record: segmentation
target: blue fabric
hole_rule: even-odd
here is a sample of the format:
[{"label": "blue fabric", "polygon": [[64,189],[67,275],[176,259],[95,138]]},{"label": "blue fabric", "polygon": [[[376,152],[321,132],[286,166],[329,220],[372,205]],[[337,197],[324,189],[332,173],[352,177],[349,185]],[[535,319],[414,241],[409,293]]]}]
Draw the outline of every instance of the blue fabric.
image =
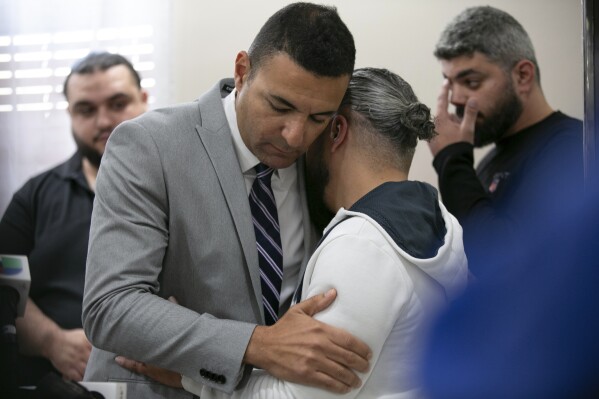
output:
[{"label": "blue fabric", "polygon": [[[485,273],[496,275],[503,271],[491,269],[487,259],[501,256],[505,252],[531,238],[528,229],[546,223],[547,228],[557,211],[562,212],[563,206],[581,195],[583,183],[583,147],[582,122],[559,112],[555,112],[543,120],[516,133],[502,139],[485,156],[474,171],[473,145],[463,142],[455,143],[441,150],[434,159],[433,164],[439,176],[439,190],[445,206],[458,219],[464,230],[464,242],[470,270],[475,276],[480,277]],[[560,193],[568,193],[569,197],[560,197]]]},{"label": "blue fabric", "polygon": [[487,259],[486,267],[503,272],[495,274],[484,273],[449,309],[437,322],[432,332],[424,362],[423,375],[424,385],[429,399],[509,398],[599,398],[599,258],[596,253],[599,240],[599,195],[593,195],[583,204],[568,207],[576,200],[567,193],[552,193],[564,201],[563,213],[554,214],[554,219],[531,227],[529,241],[496,257]]}]

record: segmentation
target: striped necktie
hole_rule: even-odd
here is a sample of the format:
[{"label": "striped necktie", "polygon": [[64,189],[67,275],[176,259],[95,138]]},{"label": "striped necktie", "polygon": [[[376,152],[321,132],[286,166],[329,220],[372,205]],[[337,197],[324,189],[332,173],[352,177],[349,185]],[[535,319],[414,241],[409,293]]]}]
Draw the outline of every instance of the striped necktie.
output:
[{"label": "striped necktie", "polygon": [[274,170],[261,163],[255,167],[257,175],[250,192],[249,199],[257,245],[265,319],[266,325],[273,325],[278,319],[281,285],[283,273],[283,258],[277,209],[271,185],[271,178]]}]

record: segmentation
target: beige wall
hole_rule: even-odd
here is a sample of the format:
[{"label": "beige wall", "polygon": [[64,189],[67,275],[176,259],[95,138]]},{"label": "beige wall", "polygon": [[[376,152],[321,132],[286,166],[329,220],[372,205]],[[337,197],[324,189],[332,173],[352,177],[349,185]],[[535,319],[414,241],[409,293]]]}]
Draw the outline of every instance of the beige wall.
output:
[{"label": "beige wall", "polygon": [[[541,70],[542,85],[550,103],[555,108],[576,117],[583,118],[582,12],[580,0],[487,0],[483,2],[470,0],[329,0],[322,3],[337,5],[340,14],[354,35],[357,49],[357,67],[374,66],[387,68],[399,74],[411,84],[422,102],[433,108],[441,80],[440,67],[431,53],[442,29],[451,18],[468,6],[488,4],[502,9],[510,13],[524,25],[535,46]],[[247,49],[260,27],[270,15],[290,1],[274,0],[227,0],[213,1],[177,0],[172,2],[173,12],[172,84],[175,102],[189,101],[195,98],[222,77],[232,76],[234,59],[238,51]],[[432,159],[425,142],[418,147],[410,178],[436,184],[436,176],[431,165]]]}]

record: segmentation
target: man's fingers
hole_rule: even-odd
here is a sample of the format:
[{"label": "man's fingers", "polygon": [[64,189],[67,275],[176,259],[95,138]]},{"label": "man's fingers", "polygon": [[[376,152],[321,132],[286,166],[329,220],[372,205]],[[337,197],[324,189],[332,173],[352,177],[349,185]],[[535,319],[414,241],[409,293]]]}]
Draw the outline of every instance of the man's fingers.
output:
[{"label": "man's fingers", "polygon": [[181,381],[181,374],[172,371],[129,359],[122,356],[118,356],[114,359],[117,364],[126,369],[135,373],[146,376],[162,384],[177,388],[182,388]]},{"label": "man's fingers", "polygon": [[360,340],[359,348],[355,346],[350,349],[345,348],[341,348],[338,352],[331,355],[331,359],[352,369],[361,372],[368,372],[370,365],[369,359],[370,360],[372,356],[370,349],[363,343]]},{"label": "man's fingers", "polygon": [[307,357],[295,365],[294,370],[297,373],[296,378],[291,379],[279,376],[278,378],[289,380],[293,382],[300,382],[301,384],[313,386],[338,393],[345,393],[361,386],[361,380],[353,371],[329,359],[323,360],[318,358],[317,353],[305,353]]},{"label": "man's fingers", "polygon": [[299,310],[304,313],[310,316],[313,316],[317,313],[327,308],[334,300],[336,296],[336,291],[333,289],[331,289],[324,293],[325,294],[316,295],[299,303],[293,307],[295,310]]},{"label": "man's fingers", "polygon": [[[323,325],[324,328],[330,341],[335,344],[329,347],[328,357],[339,364],[351,369],[363,372],[367,371],[369,367],[369,361],[372,357],[372,353],[368,345],[355,337],[344,330],[327,325]],[[314,296],[294,306],[301,310],[307,315],[312,317],[319,312],[325,309],[333,302],[336,297],[336,290],[331,289],[324,294]]]},{"label": "man's fingers", "polygon": [[63,378],[69,380],[78,382],[83,380],[83,376],[78,370],[74,369],[70,369],[63,373]]},{"label": "man's fingers", "polygon": [[146,367],[144,363],[129,359],[122,356],[117,356],[116,358],[115,356],[115,361],[118,365],[122,367],[138,374],[145,374],[145,369]]},{"label": "man's fingers", "polygon": [[178,304],[178,303],[177,299],[173,296],[171,296],[168,298],[168,302],[169,301],[173,303]]},{"label": "man's fingers", "polygon": [[329,338],[335,345],[329,349],[327,356],[332,360],[349,368],[362,372],[368,371],[370,361],[372,357],[372,352],[369,346],[361,340],[350,334],[345,330],[326,325],[325,329]]},{"label": "man's fingers", "polygon": [[443,82],[441,90],[437,98],[437,102],[436,117],[443,115],[444,116],[448,114],[448,106],[449,86],[449,82],[446,78]]},{"label": "man's fingers", "polygon": [[357,388],[361,386],[362,382],[358,375],[352,370],[343,366],[340,364],[333,361],[330,361],[318,370],[319,372],[328,376],[332,380],[336,382],[339,386],[342,385],[346,386],[348,388],[353,389]]},{"label": "man's fingers", "polygon": [[461,122],[460,126],[460,130],[464,138],[469,142],[474,143],[474,136],[476,121],[478,113],[478,108],[476,100],[471,98],[467,101],[464,112],[464,116]]},{"label": "man's fingers", "polygon": [[372,357],[372,353],[369,347],[365,343],[342,330],[338,330],[334,333],[329,335],[335,344],[327,349],[327,357],[336,363],[349,369],[361,372],[368,372],[370,365],[370,360]]},{"label": "man's fingers", "polygon": [[353,389],[351,385],[347,385],[341,382],[337,379],[332,377],[326,373],[319,371],[316,378],[315,377],[314,385],[322,389],[326,389],[328,391],[336,393],[341,394],[347,393]]},{"label": "man's fingers", "polygon": [[82,380],[85,373],[87,363],[86,361],[82,361],[77,364],[77,371],[81,378],[79,381],[81,381]]}]

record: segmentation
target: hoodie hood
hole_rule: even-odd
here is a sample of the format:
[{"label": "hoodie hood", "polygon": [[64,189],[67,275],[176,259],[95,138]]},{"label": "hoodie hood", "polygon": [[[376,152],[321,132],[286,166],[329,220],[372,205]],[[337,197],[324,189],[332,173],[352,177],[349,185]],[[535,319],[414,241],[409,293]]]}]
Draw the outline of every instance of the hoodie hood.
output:
[{"label": "hoodie hood", "polygon": [[437,190],[427,183],[411,181],[387,182],[371,191],[355,203],[349,210],[341,209],[325,230],[325,234],[336,225],[349,217],[357,216],[371,220],[393,245],[396,250],[414,265],[442,286],[448,299],[452,299],[464,290],[467,278],[467,263],[462,240],[462,229],[458,222],[445,208],[439,200]]},{"label": "hoodie hood", "polygon": [[357,201],[348,211],[366,214],[376,221],[391,236],[393,240],[403,251],[416,258],[426,259],[435,257],[439,250],[443,246],[447,230],[439,205],[437,190],[425,183],[409,181],[402,182],[390,182],[382,184]]}]

